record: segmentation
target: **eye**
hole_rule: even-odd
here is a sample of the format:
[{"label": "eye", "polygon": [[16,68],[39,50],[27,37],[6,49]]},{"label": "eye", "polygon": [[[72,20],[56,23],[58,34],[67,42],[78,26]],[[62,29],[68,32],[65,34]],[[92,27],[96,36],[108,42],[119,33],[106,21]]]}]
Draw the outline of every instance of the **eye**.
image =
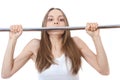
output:
[{"label": "eye", "polygon": [[53,21],[53,19],[52,18],[48,18],[48,21]]},{"label": "eye", "polygon": [[65,21],[65,19],[64,18],[60,18],[59,21]]}]

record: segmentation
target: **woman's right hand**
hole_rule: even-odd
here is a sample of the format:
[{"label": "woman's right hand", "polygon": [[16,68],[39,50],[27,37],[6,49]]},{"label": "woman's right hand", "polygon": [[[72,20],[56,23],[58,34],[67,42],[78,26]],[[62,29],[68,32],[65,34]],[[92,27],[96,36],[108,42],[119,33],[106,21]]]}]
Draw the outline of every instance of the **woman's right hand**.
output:
[{"label": "woman's right hand", "polygon": [[20,35],[21,35],[23,30],[22,25],[11,25],[10,28],[9,38],[12,39],[18,39]]}]

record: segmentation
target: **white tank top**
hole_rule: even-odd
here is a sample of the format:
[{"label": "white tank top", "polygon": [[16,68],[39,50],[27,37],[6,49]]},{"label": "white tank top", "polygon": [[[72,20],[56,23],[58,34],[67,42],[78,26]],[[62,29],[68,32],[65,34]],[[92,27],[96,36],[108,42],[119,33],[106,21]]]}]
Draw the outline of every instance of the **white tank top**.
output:
[{"label": "white tank top", "polygon": [[65,55],[60,56],[62,57],[56,58],[55,57],[55,62],[58,64],[52,64],[49,68],[44,71],[40,73],[38,73],[38,79],[41,80],[79,80],[79,78],[78,74],[76,75],[72,75],[71,71],[70,73],[71,66],[70,61],[67,60],[67,65],[66,62]]}]

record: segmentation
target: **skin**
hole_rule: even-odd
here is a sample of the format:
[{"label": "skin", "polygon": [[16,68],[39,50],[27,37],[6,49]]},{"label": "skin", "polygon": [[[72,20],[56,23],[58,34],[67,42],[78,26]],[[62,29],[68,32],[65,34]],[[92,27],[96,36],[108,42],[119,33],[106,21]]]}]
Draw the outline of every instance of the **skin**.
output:
[{"label": "skin", "polygon": [[[36,39],[31,40],[24,48],[20,54],[15,58],[13,58],[15,47],[17,40],[21,35],[23,31],[22,25],[11,25],[10,28],[9,38],[8,43],[5,54],[3,62],[1,76],[4,78],[8,78],[10,77],[18,71],[27,61],[31,59],[35,62],[36,57],[38,50],[40,46],[39,47],[40,40]],[[97,23],[87,23],[86,27],[85,29],[88,34],[89,35],[90,35],[93,41],[96,48],[96,53],[95,53],[89,49],[89,48],[81,39],[77,37],[73,37],[73,39],[76,44],[83,54],[83,58],[97,71],[101,74],[104,75],[108,75],[109,73],[109,67],[105,51],[102,44],[100,35],[99,34],[99,29],[97,29],[98,25]],[[61,47],[62,38],[61,36],[64,32],[63,30],[59,30],[57,31],[53,30],[46,32],[48,33],[50,37],[49,37],[52,44],[52,52],[54,57],[56,58],[61,56],[64,52],[62,52]],[[54,26],[58,26],[56,27],[62,26],[64,27],[65,25],[64,18],[59,10],[53,10],[49,13],[47,21],[47,27]]]}]

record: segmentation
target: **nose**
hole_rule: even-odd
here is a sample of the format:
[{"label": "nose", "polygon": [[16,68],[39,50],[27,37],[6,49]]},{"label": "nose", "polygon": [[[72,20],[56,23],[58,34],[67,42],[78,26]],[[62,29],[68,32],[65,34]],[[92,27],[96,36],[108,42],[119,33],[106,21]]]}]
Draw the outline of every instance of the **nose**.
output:
[{"label": "nose", "polygon": [[54,22],[54,24],[58,24],[58,22]]}]

